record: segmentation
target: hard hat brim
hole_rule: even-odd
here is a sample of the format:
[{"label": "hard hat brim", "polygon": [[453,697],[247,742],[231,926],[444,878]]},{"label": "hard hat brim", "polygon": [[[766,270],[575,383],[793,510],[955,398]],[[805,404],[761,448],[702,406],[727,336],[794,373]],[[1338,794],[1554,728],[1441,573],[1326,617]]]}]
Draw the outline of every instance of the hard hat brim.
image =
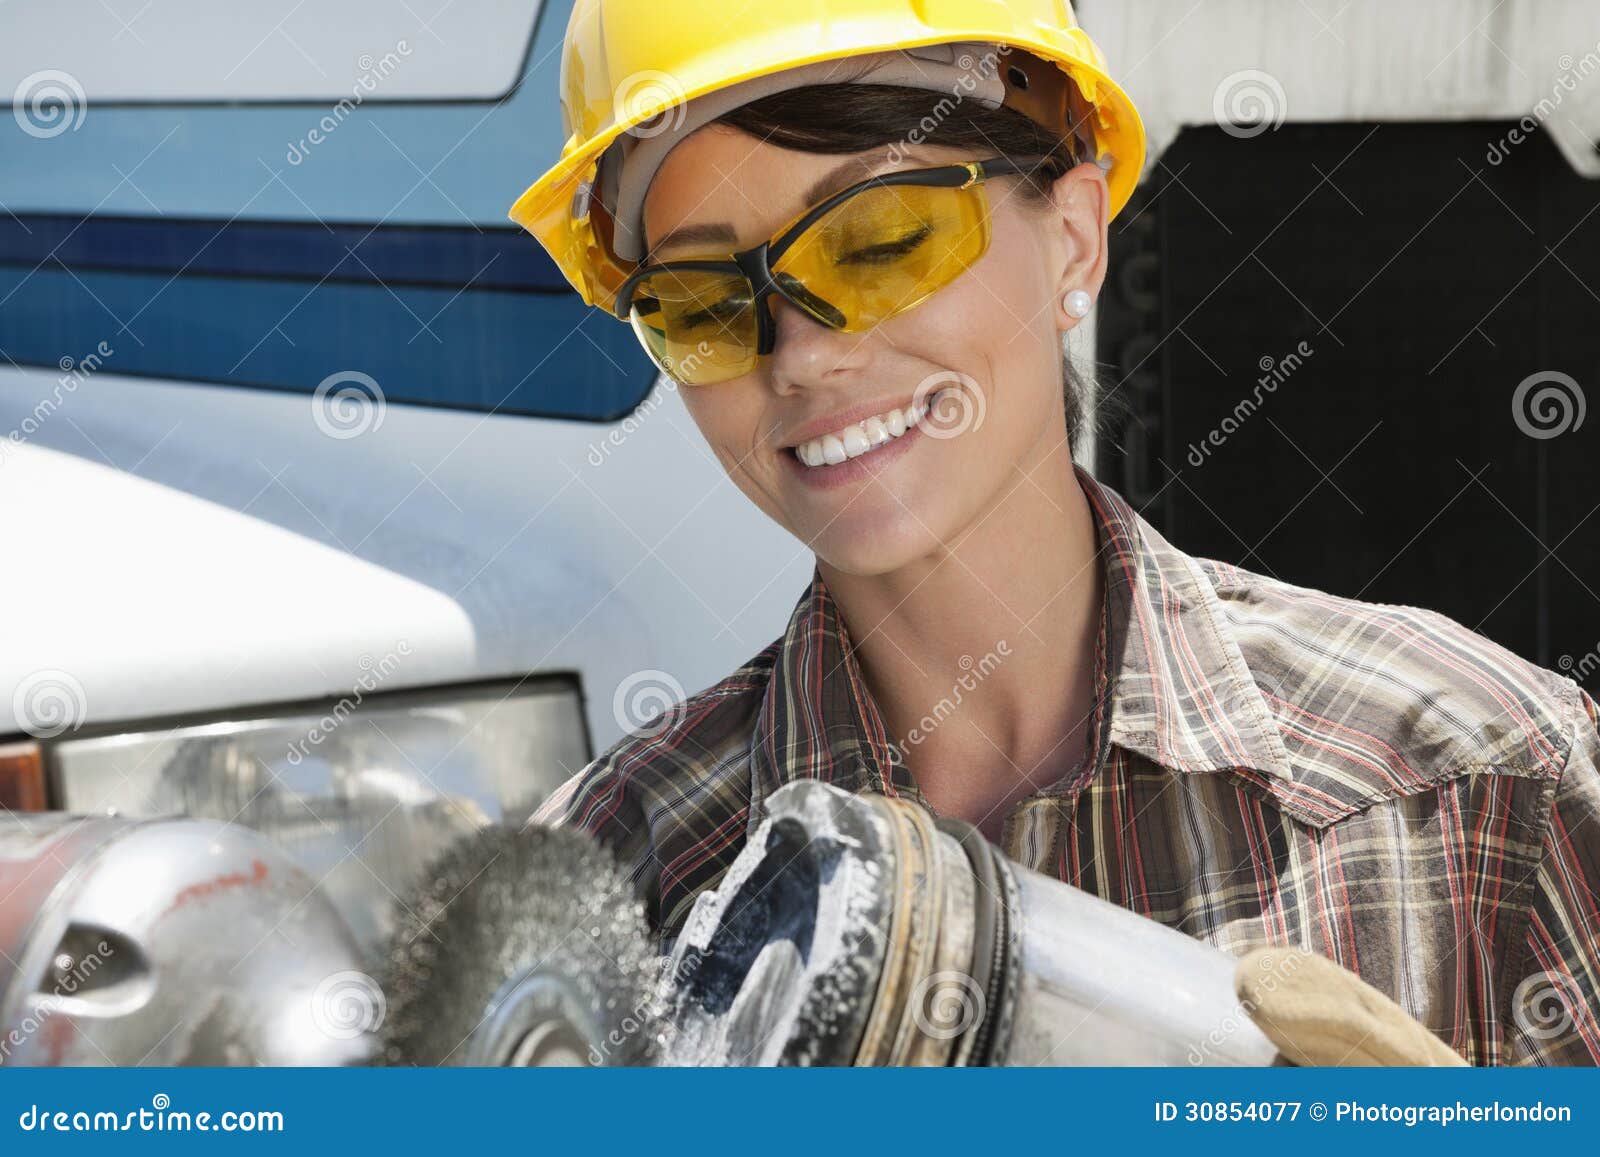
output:
[{"label": "hard hat brim", "polygon": [[617,259],[606,242],[604,226],[596,228],[589,196],[600,157],[625,132],[656,117],[677,104],[736,83],[784,69],[891,47],[907,47],[961,40],[986,40],[1031,52],[1065,71],[1093,111],[1099,158],[1113,158],[1107,174],[1111,217],[1115,217],[1133,194],[1145,161],[1145,130],[1134,103],[1098,64],[1098,51],[1074,28],[1068,35],[1088,46],[1082,53],[1064,51],[1063,44],[1016,36],[996,37],[991,31],[949,32],[886,46],[880,43],[843,46],[809,54],[778,54],[775,59],[750,61],[744,67],[674,93],[674,99],[633,109],[627,119],[616,119],[580,142],[577,132],[567,143],[559,160],[520,195],[507,216],[538,239],[585,303],[612,311],[616,292],[636,264]]}]

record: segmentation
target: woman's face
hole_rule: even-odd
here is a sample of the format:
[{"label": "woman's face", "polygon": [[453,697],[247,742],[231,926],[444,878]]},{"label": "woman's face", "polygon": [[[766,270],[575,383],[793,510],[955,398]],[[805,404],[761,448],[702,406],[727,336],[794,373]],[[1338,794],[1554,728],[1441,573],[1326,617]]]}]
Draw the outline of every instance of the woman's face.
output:
[{"label": "woman's face", "polygon": [[[1103,276],[1107,193],[1099,168],[1084,163],[1059,179],[1048,202],[1029,202],[1018,188],[1021,178],[996,178],[986,184],[993,241],[976,264],[920,305],[865,332],[828,330],[777,296],[768,298],[777,330],[776,350],[743,377],[680,390],[701,432],[733,481],[754,503],[839,572],[882,575],[954,545],[1052,452],[1065,450],[1060,334],[1077,322],[1064,309],[1062,295],[1077,287],[1096,294]],[[890,164],[885,148],[846,157],[780,149],[728,126],[710,125],[689,135],[670,152],[652,182],[644,207],[646,237],[651,243],[687,226],[728,225],[728,240],[669,242],[652,250],[653,259],[705,256],[757,245],[824,195],[876,173],[978,159],[970,150],[923,147]],[[898,437],[895,415],[924,400],[932,406]],[[872,448],[835,464],[807,465],[863,446],[856,425]],[[820,196],[809,192],[828,178]]]}]

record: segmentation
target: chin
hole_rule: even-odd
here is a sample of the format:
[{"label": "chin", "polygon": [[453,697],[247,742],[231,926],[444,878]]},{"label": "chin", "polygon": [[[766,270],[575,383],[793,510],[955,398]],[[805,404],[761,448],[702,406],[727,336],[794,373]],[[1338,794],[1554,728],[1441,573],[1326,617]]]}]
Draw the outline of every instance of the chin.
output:
[{"label": "chin", "polygon": [[897,506],[892,516],[859,518],[841,516],[809,542],[818,559],[834,570],[855,576],[868,577],[892,573],[942,550],[941,539],[929,529],[930,521],[921,522]]}]

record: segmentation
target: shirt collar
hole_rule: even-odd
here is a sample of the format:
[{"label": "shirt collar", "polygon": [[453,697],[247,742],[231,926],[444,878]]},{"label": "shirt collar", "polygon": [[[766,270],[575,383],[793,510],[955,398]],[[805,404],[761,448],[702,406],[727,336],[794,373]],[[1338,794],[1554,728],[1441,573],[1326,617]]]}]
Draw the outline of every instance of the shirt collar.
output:
[{"label": "shirt collar", "polygon": [[1174,771],[1197,773],[1246,768],[1282,781],[1290,779],[1287,754],[1266,703],[1242,655],[1213,586],[1194,558],[1172,546],[1120,496],[1079,468],[1078,477],[1095,515],[1106,576],[1108,658],[1112,689],[1108,732],[1110,741]]},{"label": "shirt collar", "polygon": [[[1073,777],[1072,794],[1100,772],[1112,744],[1141,755],[1176,773],[1248,769],[1284,782],[1290,779],[1286,752],[1263,699],[1232,636],[1213,587],[1194,560],[1165,541],[1121,496],[1079,468],[1076,473],[1093,512],[1105,578],[1106,601],[1102,629],[1107,678],[1099,747],[1091,775]],[[797,778],[816,778],[851,791],[869,790],[926,803],[892,742],[864,680],[839,611],[818,571],[794,610],[777,653],[753,736],[751,831],[758,823],[764,796]],[[1062,783],[1042,794],[1062,794]]]}]

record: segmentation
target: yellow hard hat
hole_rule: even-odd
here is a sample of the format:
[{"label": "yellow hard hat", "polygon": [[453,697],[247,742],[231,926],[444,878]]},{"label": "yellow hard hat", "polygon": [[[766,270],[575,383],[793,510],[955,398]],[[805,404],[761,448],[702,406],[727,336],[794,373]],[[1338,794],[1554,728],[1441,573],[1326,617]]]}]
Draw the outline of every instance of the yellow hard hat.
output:
[{"label": "yellow hard hat", "polygon": [[[659,156],[686,127],[686,108],[725,110],[794,82],[878,79],[881,64],[890,83],[937,88],[961,67],[984,74],[997,103],[1013,107],[1066,136],[1077,136],[1106,171],[1113,217],[1131,196],[1143,165],[1146,137],[1138,114],[1128,96],[1108,77],[1102,52],[1078,26],[1069,0],[813,0],[800,5],[773,0],[694,6],[662,0],[576,0],[565,38],[561,75],[563,128],[568,137],[559,160],[518,198],[507,215],[536,237],[586,303],[611,310],[617,290],[639,261],[625,221],[618,226],[616,160],[643,141]],[[992,45],[1006,58],[988,72],[967,53],[940,64],[933,46]],[[909,71],[889,62],[907,52],[917,57]],[[853,66],[870,56],[868,71]],[[1046,67],[1026,68],[1032,57]]]}]

